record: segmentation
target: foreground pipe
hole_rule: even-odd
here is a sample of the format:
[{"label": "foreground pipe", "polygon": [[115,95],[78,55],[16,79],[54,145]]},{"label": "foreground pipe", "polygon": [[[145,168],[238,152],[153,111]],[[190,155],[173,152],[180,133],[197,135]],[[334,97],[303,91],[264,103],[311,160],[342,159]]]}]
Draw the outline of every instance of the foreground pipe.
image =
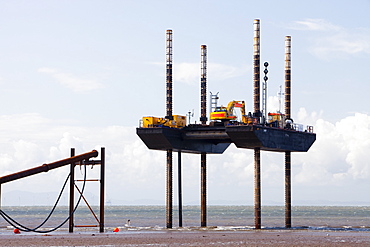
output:
[{"label": "foreground pipe", "polygon": [[97,157],[99,153],[95,150],[93,150],[93,151],[79,155],[69,158],[58,161],[33,168],[16,173],[11,174],[6,176],[0,177],[0,184],[6,183],[12,181],[43,172],[47,172],[50,170],[58,168],[72,163],[76,163],[83,160],[87,160],[93,157]]},{"label": "foreground pipe", "polygon": [[[72,233],[74,228],[74,216],[73,212],[74,208],[74,194],[75,176],[75,163],[72,162],[70,165],[70,182],[69,180],[70,186],[70,192],[69,197],[70,195],[69,202],[69,216],[70,214],[69,223],[69,232]],[[71,148],[71,157],[75,156],[75,149],[73,148]]]},{"label": "foreground pipe", "polygon": [[[291,37],[286,35],[285,40],[285,114],[286,118],[291,118]],[[285,224],[286,228],[291,228],[291,151],[286,151],[285,154]]]}]

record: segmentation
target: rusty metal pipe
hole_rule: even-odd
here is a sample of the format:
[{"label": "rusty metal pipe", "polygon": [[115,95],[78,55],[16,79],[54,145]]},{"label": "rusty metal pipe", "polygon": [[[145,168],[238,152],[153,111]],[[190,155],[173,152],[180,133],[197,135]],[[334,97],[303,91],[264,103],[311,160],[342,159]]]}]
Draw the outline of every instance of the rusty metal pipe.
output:
[{"label": "rusty metal pipe", "polygon": [[291,118],[291,36],[286,36],[285,39],[285,112],[286,118]]},{"label": "rusty metal pipe", "polygon": [[260,164],[260,148],[255,148],[254,151],[254,201],[255,221],[255,228],[257,229],[261,229],[261,183]]},{"label": "rusty metal pipe", "polygon": [[254,111],[259,117],[260,111],[260,23],[259,19],[255,19],[254,22],[254,51],[253,55],[254,63]]},{"label": "rusty metal pipe", "polygon": [[[286,36],[285,39],[285,114],[286,118],[291,118],[291,36]],[[291,228],[291,152],[287,151],[285,154],[285,224],[286,228]]]},{"label": "rusty metal pipe", "polygon": [[285,224],[286,228],[291,228],[291,152],[287,151],[286,153],[285,151]]},{"label": "rusty metal pipe", "polygon": [[182,216],[182,181],[182,172],[181,155],[181,151],[178,151],[178,203],[179,223],[179,227],[182,227],[182,221],[183,223]]},{"label": "rusty metal pipe", "polygon": [[[74,229],[74,212],[73,214],[74,208],[74,197],[75,173],[75,163],[73,162],[71,163],[70,164],[70,183],[69,208],[69,213],[70,217],[69,220],[69,232],[72,233]],[[71,157],[75,156],[75,149],[73,148],[71,148]]]},{"label": "rusty metal pipe", "polygon": [[173,176],[172,157],[172,150],[167,150],[167,156],[166,175],[166,227],[168,228],[172,228],[173,222],[172,224],[173,216]]},{"label": "rusty metal pipe", "polygon": [[173,101],[172,97],[173,93],[172,76],[172,30],[167,30],[166,34],[166,117],[164,117],[171,120],[173,119],[172,112],[172,107]]},{"label": "rusty metal pipe", "polygon": [[206,153],[201,153],[201,227],[206,227],[207,225],[207,168],[206,163],[207,160]]},{"label": "rusty metal pipe", "polygon": [[206,124],[207,120],[207,94],[207,46],[205,45],[201,45],[201,115],[200,120],[202,124]]},{"label": "rusty metal pipe", "polygon": [[105,202],[105,149],[103,146],[101,149],[101,167],[100,176],[100,217],[99,230],[100,232],[104,232],[105,218],[105,206],[104,208]]},{"label": "rusty metal pipe", "polygon": [[0,184],[6,183],[12,181],[43,172],[47,172],[50,170],[58,168],[69,164],[88,159],[99,156],[98,155],[98,151],[94,150],[93,151],[79,155],[69,158],[58,161],[33,168],[19,172],[8,175],[1,177],[0,178]]}]

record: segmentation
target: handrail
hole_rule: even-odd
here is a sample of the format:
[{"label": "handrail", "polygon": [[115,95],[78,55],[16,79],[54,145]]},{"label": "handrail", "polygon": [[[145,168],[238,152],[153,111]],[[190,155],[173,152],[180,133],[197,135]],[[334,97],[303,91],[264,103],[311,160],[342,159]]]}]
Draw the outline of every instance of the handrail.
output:
[{"label": "handrail", "polygon": [[47,172],[50,170],[57,168],[83,160],[87,160],[93,157],[97,157],[99,152],[95,150],[91,150],[93,151],[86,153],[61,160],[52,163],[46,164],[26,170],[0,177],[0,185],[2,184],[29,176],[37,174],[43,172]]}]

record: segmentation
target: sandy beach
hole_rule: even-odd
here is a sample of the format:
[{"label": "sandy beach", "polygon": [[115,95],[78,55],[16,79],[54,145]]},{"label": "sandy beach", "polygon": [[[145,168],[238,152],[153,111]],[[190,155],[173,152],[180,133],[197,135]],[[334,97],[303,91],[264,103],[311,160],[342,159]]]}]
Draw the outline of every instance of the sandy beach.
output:
[{"label": "sandy beach", "polygon": [[80,232],[70,233],[30,234],[8,234],[0,235],[0,246],[370,246],[370,232],[336,231],[302,230],[259,230],[237,231],[194,231],[162,230],[164,231],[142,232],[133,232],[121,231],[117,233],[78,233]]}]

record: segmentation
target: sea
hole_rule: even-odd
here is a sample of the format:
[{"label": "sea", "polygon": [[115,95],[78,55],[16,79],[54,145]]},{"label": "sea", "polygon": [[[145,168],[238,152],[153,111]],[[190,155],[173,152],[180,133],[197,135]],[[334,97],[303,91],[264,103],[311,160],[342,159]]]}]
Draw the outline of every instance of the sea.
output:
[{"label": "sea", "polygon": [[[292,206],[292,229],[299,229],[322,230],[337,231],[370,231],[370,206]],[[173,216],[173,229],[184,230],[226,230],[231,231],[254,230],[254,206],[207,206],[207,228],[200,228],[200,206],[183,206],[183,227],[179,228],[179,217],[177,207],[174,205]],[[106,206],[104,211],[105,227],[105,232],[110,232],[117,228],[121,231],[157,231],[166,229],[166,215],[165,206]],[[33,228],[37,226],[47,218],[52,208],[48,206],[4,206],[0,209],[21,224],[29,228]],[[74,215],[74,225],[84,227],[75,227],[74,232],[98,232],[100,228],[91,225],[98,225],[99,215],[99,207],[93,206],[91,210],[87,207],[79,206]],[[285,229],[285,210],[284,206],[264,206],[262,209],[262,229]],[[49,220],[38,230],[46,230],[54,228],[64,222],[67,218],[69,214],[69,208],[66,206],[61,206],[56,208]],[[0,234],[13,234],[14,228],[0,216]],[[61,232],[59,233],[68,232],[68,221],[54,232]]]}]

